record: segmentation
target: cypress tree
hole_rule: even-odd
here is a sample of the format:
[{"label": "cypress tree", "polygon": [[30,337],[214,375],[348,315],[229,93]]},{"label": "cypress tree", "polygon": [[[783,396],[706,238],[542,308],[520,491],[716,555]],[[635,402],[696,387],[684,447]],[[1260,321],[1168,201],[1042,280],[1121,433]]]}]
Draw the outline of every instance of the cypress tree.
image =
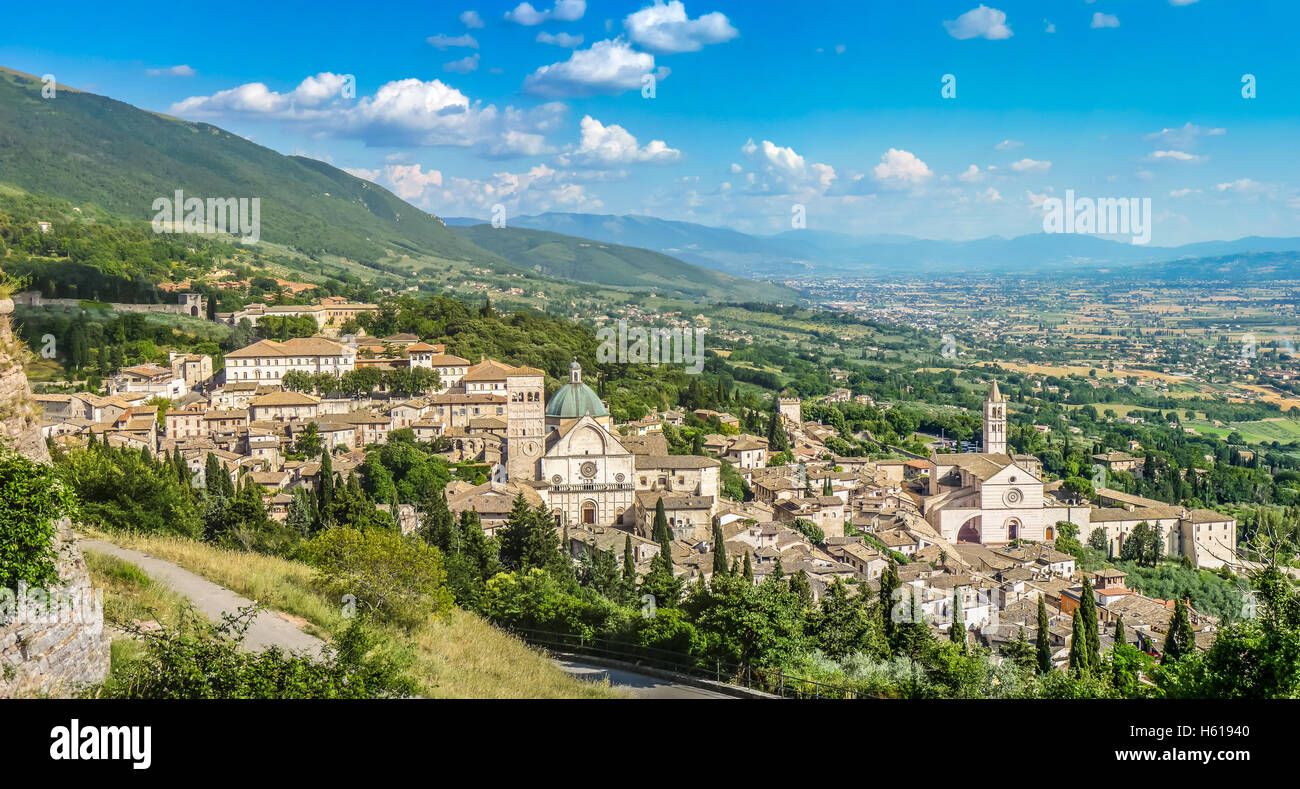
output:
[{"label": "cypress tree", "polygon": [[665,540],[670,541],[672,540],[668,525],[663,500],[662,494],[656,503],[652,532],[652,538],[661,545],[665,543]]},{"label": "cypress tree", "polygon": [[324,516],[333,500],[333,474],[331,454],[327,451],[323,454],[318,476],[318,511]]},{"label": "cypress tree", "polygon": [[879,606],[883,619],[883,628],[886,636],[892,638],[894,630],[894,625],[892,612],[894,604],[894,594],[901,584],[893,558],[891,557],[880,578],[879,593]]},{"label": "cypress tree", "polygon": [[1077,676],[1087,672],[1089,668],[1087,652],[1087,635],[1080,609],[1076,608],[1073,616],[1071,641],[1069,657],[1071,672]]},{"label": "cypress tree", "polygon": [[773,570],[769,575],[769,577],[775,580],[780,581],[785,578],[781,557],[779,555],[775,558]]},{"label": "cypress tree", "polygon": [[959,588],[954,588],[953,601],[953,620],[950,629],[950,637],[953,643],[959,644],[964,652],[967,646],[966,631],[964,623],[963,610]]},{"label": "cypress tree", "polygon": [[634,552],[629,534],[625,539],[623,554],[622,581],[625,597],[630,600],[634,597],[637,583]]},{"label": "cypress tree", "polygon": [[1115,647],[1125,643],[1125,628],[1122,616],[1118,616],[1116,621],[1114,639]]},{"label": "cypress tree", "polygon": [[1050,645],[1050,623],[1043,596],[1040,595],[1038,601],[1038,626],[1036,639],[1037,666],[1039,674],[1045,674],[1051,671],[1053,667],[1052,652]]},{"label": "cypress tree", "polygon": [[754,578],[753,570],[750,559],[750,553],[747,551],[744,556],[743,563],[743,573],[745,580],[752,585]]},{"label": "cypress tree", "polygon": [[712,571],[714,575],[726,574],[728,568],[727,563],[727,557],[724,538],[720,523],[715,517],[713,528],[714,554]]},{"label": "cypress tree", "polygon": [[829,496],[833,495],[833,489],[831,480],[829,476],[825,478],[823,487],[822,496]]},{"label": "cypress tree", "polygon": [[1085,658],[1090,669],[1100,665],[1100,647],[1098,617],[1095,598],[1092,585],[1085,575],[1083,581],[1079,611],[1085,628],[1086,642]]},{"label": "cypress tree", "polygon": [[1161,662],[1173,662],[1192,651],[1195,641],[1195,635],[1192,627],[1184,600],[1180,598],[1175,600],[1175,608],[1169,624]]}]

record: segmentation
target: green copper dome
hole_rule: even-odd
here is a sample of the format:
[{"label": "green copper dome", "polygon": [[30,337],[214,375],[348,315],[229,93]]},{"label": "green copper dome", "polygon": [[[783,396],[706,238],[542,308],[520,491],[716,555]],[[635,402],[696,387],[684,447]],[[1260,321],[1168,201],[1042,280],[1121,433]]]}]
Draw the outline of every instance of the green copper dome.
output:
[{"label": "green copper dome", "polygon": [[598,396],[592,389],[581,381],[581,369],[576,360],[570,366],[571,381],[555,392],[547,406],[546,417],[564,419],[578,418],[587,415],[598,417],[608,416],[608,412]]}]

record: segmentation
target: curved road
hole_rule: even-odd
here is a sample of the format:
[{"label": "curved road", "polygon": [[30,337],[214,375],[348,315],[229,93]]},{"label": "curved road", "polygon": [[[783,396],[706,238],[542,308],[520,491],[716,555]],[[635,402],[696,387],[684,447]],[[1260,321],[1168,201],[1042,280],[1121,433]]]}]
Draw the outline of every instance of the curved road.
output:
[{"label": "curved road", "polygon": [[669,681],[620,669],[588,664],[572,658],[552,658],[554,662],[567,673],[579,679],[590,681],[599,681],[608,677],[611,687],[624,689],[641,698],[674,699],[730,699],[734,697],[714,691],[687,685],[676,684]]}]

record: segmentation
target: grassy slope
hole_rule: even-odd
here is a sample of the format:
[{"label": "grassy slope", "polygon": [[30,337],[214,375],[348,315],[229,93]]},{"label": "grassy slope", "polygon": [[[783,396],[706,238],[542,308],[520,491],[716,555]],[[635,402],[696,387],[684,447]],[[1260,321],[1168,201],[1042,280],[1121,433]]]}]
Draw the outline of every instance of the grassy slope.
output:
[{"label": "grassy slope", "polygon": [[[580,682],[566,675],[542,655],[470,613],[457,609],[444,621],[431,622],[409,635],[392,628],[378,628],[390,647],[414,657],[413,672],[422,687],[423,696],[431,698],[611,698],[620,696],[606,686]],[[346,625],[339,607],[325,600],[312,584],[313,569],[304,564],[257,554],[226,550],[191,540],[159,536],[93,533],[125,547],[145,551],[267,606],[305,619],[320,633],[339,633]]]}]

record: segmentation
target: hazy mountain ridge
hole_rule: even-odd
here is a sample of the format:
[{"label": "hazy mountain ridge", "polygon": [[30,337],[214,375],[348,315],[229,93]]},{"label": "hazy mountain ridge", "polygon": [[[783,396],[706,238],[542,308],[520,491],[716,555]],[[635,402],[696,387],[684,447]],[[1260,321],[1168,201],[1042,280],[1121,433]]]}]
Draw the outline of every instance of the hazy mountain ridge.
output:
[{"label": "hazy mountain ridge", "polygon": [[[1300,238],[1247,237],[1230,241],[1206,241],[1170,247],[1136,244],[1090,235],[1034,233],[1012,238],[992,237],[967,241],[928,240],[893,234],[854,235],[821,230],[793,230],[769,236],[753,235],[730,229],[638,216],[548,213],[510,218],[511,226],[560,232],[608,242],[635,245],[670,254],[688,262],[731,273],[763,277],[796,276],[819,273],[831,276],[858,275],[885,275],[896,272],[941,274],[950,271],[1031,273],[1039,271],[1124,268],[1151,266],[1149,274],[1176,275],[1176,270],[1151,265],[1205,257],[1292,253],[1300,260]],[[448,224],[476,224],[479,220],[454,218]]]}]

